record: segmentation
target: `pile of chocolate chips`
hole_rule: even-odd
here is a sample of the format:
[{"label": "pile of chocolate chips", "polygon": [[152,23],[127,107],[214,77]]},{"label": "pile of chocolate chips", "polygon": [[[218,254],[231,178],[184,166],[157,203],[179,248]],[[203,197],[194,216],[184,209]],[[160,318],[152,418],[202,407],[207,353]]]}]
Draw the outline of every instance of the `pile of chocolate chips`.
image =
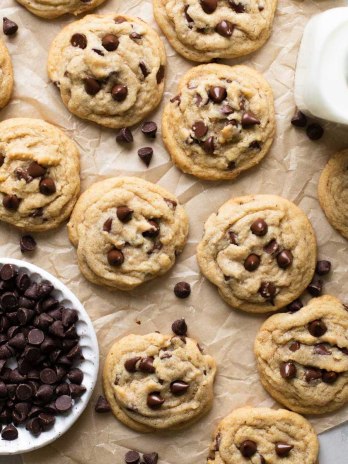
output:
[{"label": "pile of chocolate chips", "polygon": [[50,429],[55,424],[55,416],[70,412],[75,400],[85,393],[86,388],[82,385],[84,374],[76,365],[83,357],[76,328],[78,314],[76,310],[64,307],[53,295],[54,287],[49,281],[34,282],[27,273],[21,272],[12,264],[4,264],[0,269],[0,423],[1,437],[6,440],[15,440],[18,436],[17,426],[25,426],[35,437]]}]

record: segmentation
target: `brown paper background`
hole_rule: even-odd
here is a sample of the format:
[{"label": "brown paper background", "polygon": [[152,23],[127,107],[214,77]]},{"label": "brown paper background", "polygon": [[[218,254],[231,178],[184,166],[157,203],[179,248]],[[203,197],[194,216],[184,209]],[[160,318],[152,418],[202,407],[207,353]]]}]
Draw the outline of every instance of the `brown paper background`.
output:
[{"label": "brown paper background", "polygon": [[[264,74],[273,88],[277,117],[277,136],[271,151],[261,165],[232,182],[211,183],[198,181],[173,167],[159,137],[152,143],[155,153],[150,168],[146,169],[136,155],[136,149],[150,144],[136,127],[134,148],[119,147],[115,142],[115,132],[75,118],[64,107],[56,90],[47,78],[46,63],[49,44],[62,26],[71,21],[72,17],[50,22],[34,17],[13,0],[0,0],[0,16],[9,16],[20,25],[17,37],[6,39],[14,64],[16,83],[14,96],[9,106],[0,113],[0,119],[23,116],[41,118],[62,128],[75,140],[81,149],[83,189],[98,180],[115,175],[135,175],[160,184],[178,196],[186,206],[190,219],[190,236],[186,247],[175,266],[167,275],[143,286],[130,294],[119,292],[112,293],[88,283],[79,273],[75,252],[68,239],[65,227],[47,234],[37,235],[38,249],[33,257],[22,256],[18,245],[20,234],[10,226],[0,224],[0,255],[31,261],[57,276],[79,297],[89,313],[98,335],[101,354],[101,367],[107,350],[115,339],[131,332],[144,333],[155,330],[170,331],[171,321],[185,316],[191,334],[216,358],[219,368],[216,382],[214,407],[207,417],[185,431],[142,435],[124,427],[109,414],[96,415],[93,408],[97,395],[101,393],[100,381],[89,407],[72,429],[56,442],[39,451],[23,456],[24,464],[122,464],[126,450],[133,448],[146,452],[158,451],[161,464],[188,464],[205,462],[211,433],[220,419],[234,408],[246,405],[271,406],[275,403],[263,390],[258,380],[252,349],[255,335],[264,318],[240,313],[229,308],[219,297],[215,288],[199,274],[195,256],[196,244],[200,240],[205,219],[230,197],[252,193],[271,193],[281,195],[295,202],[308,214],[317,233],[320,257],[332,260],[334,271],[325,287],[326,292],[345,299],[346,270],[345,257],[348,243],[330,227],[319,207],[316,190],[319,175],[329,155],[348,144],[348,137],[343,129],[331,124],[322,140],[310,142],[301,130],[294,129],[289,122],[294,109],[293,92],[294,69],[303,28],[311,16],[328,8],[345,5],[344,1],[280,0],[271,38],[263,48],[246,59],[237,61],[251,65]],[[153,19],[151,0],[109,0],[98,11],[124,13],[141,17],[158,29]],[[194,64],[178,57],[165,40],[169,61],[165,101],[175,94],[177,79]],[[338,412],[313,420],[318,433],[348,420],[348,406]],[[186,300],[178,300],[173,293],[173,286],[179,280],[186,280],[192,284],[192,296]],[[158,122],[163,104],[152,118]]]}]

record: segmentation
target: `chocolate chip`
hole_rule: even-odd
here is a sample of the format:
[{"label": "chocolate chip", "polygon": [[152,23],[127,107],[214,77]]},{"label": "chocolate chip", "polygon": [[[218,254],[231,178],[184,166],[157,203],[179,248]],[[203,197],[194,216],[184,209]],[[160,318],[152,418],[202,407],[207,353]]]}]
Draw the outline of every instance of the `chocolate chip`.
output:
[{"label": "chocolate chip", "polygon": [[172,330],[176,335],[181,336],[186,336],[188,328],[184,318],[180,319],[179,319],[173,322],[172,326]]},{"label": "chocolate chip", "polygon": [[128,93],[128,87],[122,84],[116,84],[112,87],[111,92],[112,98],[116,101],[120,102],[124,101],[127,97]]},{"label": "chocolate chip", "polygon": [[257,446],[255,442],[251,440],[245,440],[240,444],[239,449],[243,457],[249,458],[253,456],[257,451]]},{"label": "chocolate chip", "polygon": [[19,333],[9,339],[8,344],[17,351],[21,351],[25,348],[26,344],[26,342],[25,337],[23,333]]},{"label": "chocolate chip", "polygon": [[151,452],[153,453],[143,454],[143,456],[144,464],[157,464],[158,462],[158,457],[159,459],[158,453],[155,452]]},{"label": "chocolate chip", "polygon": [[86,392],[86,388],[82,385],[78,385],[73,383],[70,383],[69,386],[69,390],[70,396],[74,399],[79,398]]},{"label": "chocolate chip", "polygon": [[84,34],[76,33],[71,37],[71,44],[73,47],[77,47],[83,49],[85,49],[87,46],[87,39],[85,35]]},{"label": "chocolate chip", "polygon": [[189,384],[181,380],[176,380],[170,384],[170,390],[173,395],[178,396],[182,395],[186,393],[189,387]]},{"label": "chocolate chip", "polygon": [[140,61],[139,64],[139,66],[144,77],[145,79],[150,73],[150,72],[147,67],[145,63],[142,61]]},{"label": "chocolate chip", "polygon": [[176,103],[177,102],[179,106],[181,102],[181,96],[180,94],[170,99],[171,104],[172,103]]},{"label": "chocolate chip", "polygon": [[252,232],[254,234],[258,236],[264,236],[267,234],[268,230],[268,226],[264,219],[260,218],[258,218],[251,224],[250,229]]},{"label": "chocolate chip", "polygon": [[246,112],[244,113],[243,113],[241,122],[243,128],[247,128],[255,125],[259,125],[261,123],[259,119],[253,114],[250,112]]},{"label": "chocolate chip", "polygon": [[305,127],[307,124],[307,119],[306,115],[301,112],[300,110],[296,110],[296,111],[291,120],[291,124],[296,127]]},{"label": "chocolate chip", "polygon": [[98,399],[95,406],[95,411],[98,413],[106,413],[111,411],[111,408],[108,402],[104,397],[100,395],[98,398]]},{"label": "chocolate chip", "polygon": [[204,141],[202,146],[204,151],[209,154],[213,154],[215,149],[214,137],[212,136],[206,140]]},{"label": "chocolate chip", "polygon": [[305,379],[307,383],[308,383],[314,380],[318,380],[322,378],[322,373],[320,369],[314,368],[307,368],[305,372]]},{"label": "chocolate chip", "polygon": [[116,141],[119,143],[132,143],[134,139],[131,131],[129,128],[121,128],[116,137]]},{"label": "chocolate chip", "polygon": [[311,335],[315,337],[320,337],[326,333],[327,329],[327,327],[323,321],[319,319],[311,321],[308,326],[308,330]]},{"label": "chocolate chip", "polygon": [[276,289],[275,285],[271,282],[262,282],[258,291],[262,297],[268,300],[270,300],[272,301],[276,293]]},{"label": "chocolate chip", "polygon": [[150,147],[143,147],[138,150],[138,155],[139,157],[144,163],[147,167],[149,166],[153,155],[153,149]]},{"label": "chocolate chip", "polygon": [[52,195],[56,192],[56,187],[55,182],[52,178],[48,177],[41,179],[39,186],[39,189],[42,194],[47,196]]},{"label": "chocolate chip", "polygon": [[18,298],[15,293],[11,292],[6,292],[4,293],[3,293],[0,299],[0,303],[3,310],[10,312],[16,310],[18,307]]},{"label": "chocolate chip", "polygon": [[293,256],[290,250],[283,250],[278,254],[276,259],[277,259],[278,266],[283,269],[285,269],[289,267],[292,264],[293,260]]},{"label": "chocolate chip", "polygon": [[53,415],[45,413],[40,413],[38,417],[42,430],[46,431],[52,428],[55,422],[55,418]]},{"label": "chocolate chip", "polygon": [[317,123],[313,123],[309,125],[308,124],[306,131],[306,133],[309,139],[313,140],[317,140],[321,138],[322,137],[324,133],[324,129]]},{"label": "chocolate chip", "polygon": [[338,376],[339,375],[335,372],[331,371],[325,371],[322,375],[322,379],[324,383],[332,384],[333,383],[337,380]]},{"label": "chocolate chip", "polygon": [[38,178],[44,176],[46,172],[46,168],[37,163],[38,162],[32,161],[34,162],[31,162],[27,169],[27,171],[28,175],[32,178]]},{"label": "chocolate chip", "polygon": [[52,385],[56,383],[57,381],[57,375],[55,371],[53,369],[49,368],[44,368],[40,373],[40,380],[45,384]]},{"label": "chocolate chip", "polygon": [[227,96],[227,92],[225,87],[217,86],[211,86],[209,89],[208,94],[209,98],[215,103],[221,103]]},{"label": "chocolate chip", "polygon": [[130,450],[132,451],[128,451],[125,456],[125,463],[128,464],[139,464],[140,462],[140,454],[136,451]]},{"label": "chocolate chip", "polygon": [[295,300],[287,306],[287,309],[291,312],[296,312],[300,310],[303,306],[303,304],[301,300],[299,299],[297,299]]},{"label": "chocolate chip", "polygon": [[320,277],[329,273],[331,269],[331,262],[326,260],[321,260],[317,262],[316,269],[316,275],[317,273]]},{"label": "chocolate chip", "polygon": [[12,194],[14,195],[6,195],[3,197],[3,201],[2,201],[4,208],[10,211],[16,211],[18,208],[20,203],[20,199],[16,196],[18,195]]},{"label": "chocolate chip", "polygon": [[41,345],[41,344],[44,340],[45,337],[43,331],[42,331],[39,329],[32,329],[28,334],[28,342],[32,345]]},{"label": "chocolate chip", "polygon": [[5,161],[5,157],[4,156],[0,154],[0,167],[2,167]]},{"label": "chocolate chip", "polygon": [[322,293],[323,286],[323,282],[321,280],[313,279],[313,280],[309,285],[307,288],[308,291],[312,296],[317,297]]},{"label": "chocolate chip", "polygon": [[238,3],[233,0],[228,0],[229,6],[237,13],[243,13],[245,12],[245,8],[243,4],[242,3]]},{"label": "chocolate chip", "polygon": [[149,357],[141,358],[140,362],[139,363],[138,368],[141,372],[148,373],[154,373],[155,371],[155,369],[153,365],[154,359],[154,357],[150,356]]},{"label": "chocolate chip", "polygon": [[246,259],[244,262],[244,267],[247,271],[252,272],[256,270],[259,266],[261,261],[259,256],[255,254],[250,254]]},{"label": "chocolate chip", "polygon": [[132,40],[137,41],[135,40],[140,40],[142,38],[142,34],[141,36],[140,34],[136,32],[133,32],[129,34],[129,36]]},{"label": "chocolate chip", "polygon": [[273,239],[267,244],[263,247],[263,250],[267,253],[271,255],[273,255],[277,253],[279,249],[279,245],[275,239]]},{"label": "chocolate chip", "polygon": [[142,357],[134,357],[125,361],[124,366],[127,371],[131,373],[137,372],[136,371],[136,366],[138,362],[141,358]]},{"label": "chocolate chip", "polygon": [[35,239],[32,237],[33,236],[28,234],[21,237],[20,242],[20,248],[22,253],[31,252],[32,252],[35,250],[36,246],[37,245]]},{"label": "chocolate chip", "polygon": [[88,77],[83,80],[84,84],[84,87],[87,94],[93,96],[97,94],[101,89],[101,85],[99,81],[96,79],[92,77]]},{"label": "chocolate chip", "polygon": [[114,18],[114,22],[117,24],[121,24],[122,23],[127,22],[127,19],[121,16],[116,16],[118,17]]},{"label": "chocolate chip", "polygon": [[165,66],[161,65],[160,66],[156,75],[156,80],[158,85],[159,84],[163,81],[165,74]]},{"label": "chocolate chip", "polygon": [[16,33],[18,30],[18,25],[13,21],[5,17],[3,19],[3,31],[6,36],[10,36],[16,34]]},{"label": "chocolate chip", "polygon": [[114,51],[118,48],[119,44],[119,40],[118,39],[115,35],[111,34],[108,34],[103,37],[102,42],[103,47],[108,51]]},{"label": "chocolate chip", "polygon": [[42,430],[41,424],[39,419],[38,417],[34,417],[34,418],[29,419],[26,424],[26,429],[35,436],[39,436],[41,434]]},{"label": "chocolate chip", "polygon": [[300,342],[296,341],[293,341],[289,346],[290,351],[295,352],[299,350],[301,345]]},{"label": "chocolate chip", "polygon": [[104,56],[104,55],[103,51],[95,48],[91,49],[97,54],[100,56]]},{"label": "chocolate chip", "polygon": [[290,452],[293,448],[295,446],[285,443],[281,442],[277,442],[275,445],[276,454],[280,457],[284,457],[288,456]]},{"label": "chocolate chip", "polygon": [[231,21],[225,20],[223,20],[217,24],[215,28],[215,31],[220,35],[227,38],[231,37],[233,33],[235,25],[230,22]]},{"label": "chocolate chip", "polygon": [[124,260],[124,256],[122,252],[116,248],[111,250],[107,253],[107,257],[108,263],[112,266],[119,266],[123,264]]},{"label": "chocolate chip", "polygon": [[174,287],[174,292],[175,296],[179,298],[184,299],[190,296],[191,292],[191,288],[189,283],[182,281],[180,282],[178,282]]},{"label": "chocolate chip", "polygon": [[233,231],[229,230],[228,233],[229,240],[231,244],[236,245],[238,245],[238,241],[236,240],[238,239],[237,234],[236,235]]},{"label": "chocolate chip", "polygon": [[17,274],[17,272],[15,268],[12,264],[5,264],[1,267],[0,272],[0,278],[4,281],[8,281],[14,278]]},{"label": "chocolate chip", "polygon": [[285,362],[280,365],[280,373],[283,378],[288,380],[293,378],[296,376],[297,370],[295,364],[292,362]]},{"label": "chocolate chip", "polygon": [[55,405],[58,411],[63,413],[69,411],[72,407],[72,400],[70,396],[66,395],[62,395],[57,398],[55,402]]},{"label": "chocolate chip", "polygon": [[134,211],[127,206],[126,205],[122,205],[122,206],[117,207],[117,216],[120,221],[124,223],[128,222],[132,219],[133,213]]},{"label": "chocolate chip", "polygon": [[149,122],[144,122],[142,125],[141,130],[143,134],[150,138],[154,138],[156,137],[157,129],[157,125],[156,123],[152,121],[147,121]]},{"label": "chocolate chip", "polygon": [[148,220],[148,222],[151,227],[147,230],[142,233],[143,237],[148,238],[155,238],[159,235],[160,231],[160,227],[158,223],[154,220]]},{"label": "chocolate chip", "polygon": [[327,347],[323,344],[318,344],[314,346],[314,353],[320,355],[328,355],[332,354],[332,352],[326,348]]},{"label": "chocolate chip", "polygon": [[164,400],[161,396],[159,392],[151,392],[153,393],[149,393],[147,397],[147,406],[151,409],[157,409],[161,407],[164,402]]},{"label": "chocolate chip", "polygon": [[203,137],[207,134],[208,130],[208,128],[203,121],[196,121],[193,125],[192,127],[195,137],[199,139]]},{"label": "chocolate chip", "polygon": [[19,384],[16,389],[16,397],[21,401],[26,401],[30,399],[33,395],[33,392],[31,387],[27,384]]},{"label": "chocolate chip", "polygon": [[18,431],[15,426],[13,426],[12,424],[5,426],[1,433],[2,440],[3,439],[9,441],[16,440],[18,437]]},{"label": "chocolate chip", "polygon": [[216,10],[217,6],[217,0],[200,0],[200,3],[202,8],[205,13],[210,14],[211,14]]}]

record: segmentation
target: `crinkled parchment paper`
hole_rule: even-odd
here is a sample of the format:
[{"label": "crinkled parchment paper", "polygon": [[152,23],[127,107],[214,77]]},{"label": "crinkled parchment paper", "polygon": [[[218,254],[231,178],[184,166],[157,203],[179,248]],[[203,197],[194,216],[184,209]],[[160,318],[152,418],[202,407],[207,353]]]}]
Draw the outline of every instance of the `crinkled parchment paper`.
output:
[{"label": "crinkled parchment paper", "polygon": [[[74,249],[69,242],[65,228],[38,236],[38,249],[33,257],[24,257],[57,276],[79,297],[89,313],[98,335],[101,353],[101,367],[108,349],[115,339],[131,332],[144,333],[155,330],[170,331],[172,320],[185,316],[191,334],[216,358],[219,368],[216,384],[214,407],[208,416],[190,428],[182,432],[141,435],[123,426],[110,414],[97,415],[94,411],[95,398],[102,392],[99,382],[89,407],[74,427],[52,445],[23,457],[25,464],[122,464],[126,450],[133,448],[146,452],[159,451],[161,464],[189,464],[205,462],[211,433],[220,419],[234,408],[245,405],[270,406],[275,404],[259,384],[253,353],[253,342],[258,329],[264,318],[248,315],[232,310],[220,299],[215,288],[199,274],[194,252],[202,233],[204,220],[231,196],[253,193],[270,193],[282,195],[298,204],[309,216],[317,233],[320,257],[332,260],[334,270],[324,290],[345,299],[347,242],[330,227],[319,206],[317,198],[318,177],[329,155],[346,146],[348,137],[343,128],[329,126],[322,140],[311,143],[302,131],[294,129],[289,122],[294,109],[293,92],[294,69],[303,28],[311,16],[325,9],[343,5],[343,1],[280,0],[271,38],[262,49],[243,61],[264,73],[274,91],[277,116],[277,136],[271,151],[262,164],[233,182],[205,183],[183,174],[172,165],[159,137],[152,143],[155,155],[147,170],[136,154],[137,148],[150,144],[136,127],[134,148],[119,147],[115,142],[115,132],[75,118],[65,109],[55,87],[47,80],[46,61],[49,44],[62,27],[73,19],[69,17],[51,22],[34,17],[13,0],[0,0],[0,16],[9,16],[19,24],[19,32],[14,38],[5,38],[13,59],[16,83],[14,97],[8,107],[0,113],[1,119],[23,116],[41,118],[62,128],[75,140],[81,150],[83,188],[108,176],[135,175],[160,184],[176,194],[186,207],[190,218],[190,237],[184,252],[171,272],[159,279],[146,284],[129,295],[120,292],[112,293],[88,283],[79,273]],[[124,13],[141,17],[158,29],[153,19],[151,0],[109,0],[98,11]],[[165,40],[170,64],[164,102],[175,94],[177,80],[192,64],[177,56]],[[19,233],[3,223],[0,227],[0,255],[23,259],[19,249]],[[348,406],[338,412],[313,420],[318,433],[348,420]],[[173,293],[173,286],[179,280],[190,281],[193,295],[187,300],[177,300]],[[161,107],[153,117],[159,123]]]}]

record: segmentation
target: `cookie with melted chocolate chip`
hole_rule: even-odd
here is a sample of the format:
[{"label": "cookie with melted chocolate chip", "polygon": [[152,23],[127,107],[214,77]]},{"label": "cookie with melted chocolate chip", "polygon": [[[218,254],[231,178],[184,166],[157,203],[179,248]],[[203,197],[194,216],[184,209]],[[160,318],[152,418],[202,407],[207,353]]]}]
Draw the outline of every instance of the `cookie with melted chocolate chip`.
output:
[{"label": "cookie with melted chocolate chip", "polygon": [[149,432],[158,430],[183,428],[196,421],[210,409],[213,401],[213,384],[216,371],[216,365],[214,360],[211,356],[202,353],[195,340],[187,337],[164,335],[157,333],[151,333],[146,335],[129,335],[116,342],[112,347],[106,358],[103,374],[103,384],[105,395],[116,418],[132,429],[141,432]]},{"label": "cookie with melted chocolate chip", "polygon": [[78,260],[81,271],[88,280],[111,289],[130,290],[141,284],[165,273],[174,265],[177,256],[182,250],[186,242],[188,233],[188,219],[184,209],[173,195],[161,187],[141,179],[132,177],[120,177],[109,179],[93,184],[82,194],[77,203],[68,226],[70,239],[77,249]]},{"label": "cookie with melted chocolate chip", "polygon": [[306,306],[293,314],[289,313],[273,315],[261,327],[255,342],[255,352],[261,381],[266,390],[279,402],[291,410],[304,414],[321,414],[333,411],[338,409],[348,402],[348,312],[344,305],[333,296],[326,295],[321,297],[312,299]]},{"label": "cookie with melted chocolate chip", "polygon": [[154,0],[154,12],[156,20],[172,46],[176,51],[187,59],[199,62],[208,62],[215,58],[234,58],[246,55],[260,48],[266,41],[270,35],[275,11],[277,4],[277,0]]},{"label": "cookie with melted chocolate chip", "polygon": [[70,14],[77,15],[88,12],[105,2],[107,0],[17,0],[17,2],[24,6],[29,11],[39,17],[47,19],[53,19],[68,13]]},{"label": "cookie with melted chocolate chip", "polygon": [[9,53],[5,44],[0,37],[0,109],[6,105],[10,99],[12,93],[13,87],[13,71],[11,59]]},{"label": "cookie with melted chocolate chip", "polygon": [[69,217],[80,191],[80,157],[78,149],[74,142],[56,127],[42,120],[27,118],[15,118],[0,122],[0,220],[11,224],[27,231],[46,231],[57,227]]},{"label": "cookie with melted chocolate chip", "polygon": [[59,89],[63,102],[70,112],[79,117],[110,128],[125,128],[138,123],[157,107],[161,100],[164,89],[166,58],[164,46],[156,32],[142,20],[124,15],[107,14],[103,15],[89,15],[66,26],[53,41],[50,49],[48,61],[48,75]]},{"label": "cookie with melted chocolate chip", "polygon": [[273,141],[275,129],[275,116],[272,90],[261,74],[246,66],[229,66],[218,64],[209,64],[192,68],[180,81],[177,96],[167,103],[163,113],[162,124],[162,132],[163,140],[176,166],[183,171],[206,180],[233,179],[246,170],[258,164],[268,152]]},{"label": "cookie with melted chocolate chip", "polygon": [[222,420],[215,431],[206,464],[242,464],[249,462],[261,464],[285,462],[289,464],[317,464],[319,444],[316,434],[310,423],[300,415],[283,409],[277,409],[244,407],[236,410]]},{"label": "cookie with melted chocolate chip", "polygon": [[281,197],[273,195],[255,195],[234,198],[222,205],[217,213],[212,214],[205,223],[204,235],[198,247],[197,258],[202,273],[218,287],[220,295],[233,308],[254,313],[262,313],[273,312],[284,307],[300,296],[312,280],[316,265],[317,246],[313,229],[306,215],[293,203]]}]

